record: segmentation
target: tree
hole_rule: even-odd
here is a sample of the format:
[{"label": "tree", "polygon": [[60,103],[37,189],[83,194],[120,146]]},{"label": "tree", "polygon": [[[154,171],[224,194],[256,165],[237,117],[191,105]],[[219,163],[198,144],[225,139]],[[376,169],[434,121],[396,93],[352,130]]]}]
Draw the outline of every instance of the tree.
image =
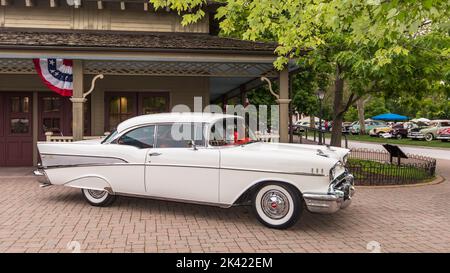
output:
[{"label": "tree", "polygon": [[[334,80],[334,86],[332,146],[341,146],[341,126],[346,111],[363,95],[369,93],[391,95],[396,92],[425,92],[433,88],[449,88],[449,37],[448,33],[450,13],[450,2],[438,0],[415,1],[411,0],[393,0],[389,1],[375,0],[360,1],[346,0],[286,0],[282,1],[252,0],[224,0],[225,5],[218,9],[217,18],[221,20],[220,26],[223,34],[251,40],[274,39],[279,45],[275,51],[279,56],[274,64],[279,70],[292,58],[304,59],[315,67],[318,73],[325,73]],[[167,5],[181,13],[188,12],[183,18],[183,24],[188,24],[202,17],[202,12],[197,8],[205,4],[205,0],[149,0],[162,6]],[[347,97],[344,96],[346,84],[351,91]],[[412,64],[419,64],[420,69],[416,69]],[[420,56],[416,58],[416,51],[422,52]],[[443,87],[439,87],[437,83],[442,83]],[[438,66],[443,70],[435,70]]]},{"label": "tree", "polygon": [[299,113],[304,114],[310,116],[310,126],[314,129],[315,124],[314,116],[318,115],[317,110],[319,109],[318,104],[318,100],[316,95],[316,91],[320,88],[324,88],[326,86],[320,76],[312,66],[306,63],[299,63],[299,72],[293,76],[292,93],[292,103],[293,109]]},{"label": "tree", "polygon": [[366,135],[365,120],[365,104],[370,100],[371,96],[370,95],[366,97],[360,97],[356,102],[357,110],[358,114],[358,118],[360,126],[360,134],[364,135],[365,133]]}]

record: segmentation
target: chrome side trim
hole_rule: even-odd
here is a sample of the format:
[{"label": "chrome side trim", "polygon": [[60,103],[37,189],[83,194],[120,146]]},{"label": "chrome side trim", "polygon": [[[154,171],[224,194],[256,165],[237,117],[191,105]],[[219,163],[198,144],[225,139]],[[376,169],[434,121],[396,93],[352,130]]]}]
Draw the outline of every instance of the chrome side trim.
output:
[{"label": "chrome side trim", "polygon": [[325,174],[312,173],[302,172],[286,172],[270,170],[253,169],[235,168],[224,168],[200,165],[192,165],[170,164],[159,164],[137,163],[113,163],[109,164],[95,163],[90,164],[86,164],[64,165],[59,165],[44,167],[44,169],[61,168],[87,167],[91,167],[96,166],[94,167],[109,166],[146,166],[150,167],[154,166],[163,167],[169,167],[192,168],[216,169],[223,170],[240,171],[253,172],[269,173],[282,174],[292,175],[313,176],[325,176]]},{"label": "chrome side trim", "polygon": [[293,175],[312,176],[325,176],[325,174],[314,173],[300,172],[286,172],[270,170],[253,169],[235,168],[229,168],[225,167],[220,169],[228,170],[241,171],[256,172],[271,173],[282,174]]},{"label": "chrome side trim", "polygon": [[72,168],[91,167],[97,167],[116,166],[145,166],[145,164],[141,163],[112,163],[108,164],[100,163],[91,163],[87,164],[83,164],[65,165],[56,165],[43,167],[43,169],[47,169],[66,168]]},{"label": "chrome side trim", "polygon": [[233,206],[232,204],[217,203],[209,202],[197,201],[182,199],[170,198],[151,196],[147,195],[133,194],[117,192],[115,194],[117,195],[129,197],[133,197],[151,199],[155,200],[166,201],[182,203],[187,203],[201,205],[205,205],[218,207],[225,208],[229,208]]},{"label": "chrome side trim", "polygon": [[45,153],[42,153],[41,156],[53,156],[70,157],[78,157],[93,158],[116,159],[121,161],[125,163],[129,163],[125,159],[117,157],[109,156],[100,156],[86,155],[70,154],[72,155],[64,154],[63,154]]}]

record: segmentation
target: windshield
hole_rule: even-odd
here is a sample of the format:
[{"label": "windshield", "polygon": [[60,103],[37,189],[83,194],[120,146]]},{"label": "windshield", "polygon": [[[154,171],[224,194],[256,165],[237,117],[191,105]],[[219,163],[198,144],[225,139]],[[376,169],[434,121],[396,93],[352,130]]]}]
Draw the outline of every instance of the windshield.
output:
[{"label": "windshield", "polygon": [[257,137],[253,130],[245,123],[244,119],[240,118],[225,118],[227,119],[222,119],[213,124],[210,128],[210,133],[209,144],[212,146],[221,146],[242,145],[251,143],[259,141]]},{"label": "windshield", "polygon": [[114,138],[117,134],[117,130],[115,130],[107,136],[101,143],[103,144],[104,143],[108,143],[112,140],[114,139]]},{"label": "windshield", "polygon": [[450,122],[441,122],[441,126],[444,127],[449,127],[450,126]]}]

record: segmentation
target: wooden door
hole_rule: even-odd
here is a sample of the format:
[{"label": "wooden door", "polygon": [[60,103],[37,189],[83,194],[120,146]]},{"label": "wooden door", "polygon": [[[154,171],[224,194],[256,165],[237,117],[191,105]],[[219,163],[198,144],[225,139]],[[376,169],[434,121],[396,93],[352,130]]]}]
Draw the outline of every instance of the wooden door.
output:
[{"label": "wooden door", "polygon": [[4,158],[2,164],[4,166],[33,166],[33,140],[32,111],[32,93],[18,92],[16,93],[8,93],[4,94],[2,103],[3,115],[4,117],[1,126],[3,130],[2,135],[3,140],[1,142],[4,146],[3,150]]},{"label": "wooden door", "polygon": [[0,94],[0,166],[5,166],[5,162],[6,158],[5,153],[6,145],[5,147],[4,128],[4,123],[6,110],[5,109],[4,96],[1,92]]}]

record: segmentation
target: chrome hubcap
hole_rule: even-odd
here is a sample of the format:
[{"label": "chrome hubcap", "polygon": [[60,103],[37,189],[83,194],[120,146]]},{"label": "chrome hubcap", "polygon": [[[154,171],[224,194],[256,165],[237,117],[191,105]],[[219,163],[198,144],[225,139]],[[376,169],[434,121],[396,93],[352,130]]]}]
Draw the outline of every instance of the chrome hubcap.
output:
[{"label": "chrome hubcap", "polygon": [[98,199],[99,199],[103,197],[106,195],[106,191],[96,190],[88,190],[88,192],[93,198]]},{"label": "chrome hubcap", "polygon": [[289,201],[286,195],[281,192],[282,191],[276,190],[270,190],[264,194],[261,200],[261,206],[263,211],[269,218],[274,219],[280,219],[286,216],[289,210]]}]

